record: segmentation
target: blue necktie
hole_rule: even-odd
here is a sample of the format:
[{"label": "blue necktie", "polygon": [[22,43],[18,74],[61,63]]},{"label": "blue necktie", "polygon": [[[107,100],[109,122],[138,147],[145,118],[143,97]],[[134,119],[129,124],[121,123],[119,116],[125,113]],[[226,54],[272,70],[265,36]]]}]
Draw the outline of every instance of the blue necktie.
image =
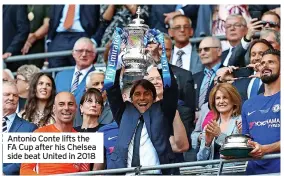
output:
[{"label": "blue necktie", "polygon": [[251,90],[250,97],[251,98],[258,95],[259,86],[260,82],[260,79],[258,78],[256,78],[253,83]]},{"label": "blue necktie", "polygon": [[214,74],[214,70],[213,69],[209,71],[208,71],[204,77],[204,79],[206,79],[204,84],[202,88],[201,90],[200,88],[199,99],[199,103],[198,107],[201,108],[201,106],[205,103],[206,103],[205,101],[207,93],[208,93],[208,90],[210,86],[211,80],[212,75]]},{"label": "blue necktie", "polygon": [[136,129],[134,138],[133,153],[131,167],[135,167],[140,166],[140,145],[141,133],[143,128],[144,122],[142,114],[139,119],[140,120],[138,124]]},{"label": "blue necktie", "polygon": [[79,71],[78,70],[75,74],[75,78],[74,82],[71,87],[71,92],[73,95],[76,89],[77,89],[79,82],[79,77],[83,74]]},{"label": "blue necktie", "polygon": [[177,4],[175,10],[176,11],[182,8],[182,4]]}]

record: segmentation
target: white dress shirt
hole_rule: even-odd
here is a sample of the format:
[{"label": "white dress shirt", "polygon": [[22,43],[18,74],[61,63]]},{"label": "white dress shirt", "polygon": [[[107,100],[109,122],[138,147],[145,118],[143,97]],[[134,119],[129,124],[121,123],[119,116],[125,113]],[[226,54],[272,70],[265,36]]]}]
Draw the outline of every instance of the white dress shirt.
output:
[{"label": "white dress shirt", "polygon": [[72,80],[71,84],[71,88],[74,82],[76,77],[75,73],[78,71],[79,71],[83,74],[81,76],[80,74],[78,85],[80,85],[81,81],[82,81],[89,71],[93,66],[93,64],[90,65],[90,66],[82,70],[78,70],[77,66],[75,66],[75,70],[74,71]]},{"label": "white dress shirt", "polygon": [[180,50],[182,50],[186,53],[182,55],[182,68],[189,71],[190,69],[191,54],[192,52],[192,46],[189,42],[189,44],[182,48],[178,48],[175,46],[174,45],[174,50],[173,55],[171,60],[171,64],[176,65],[177,60],[179,56],[178,57],[177,52]]},{"label": "white dress shirt", "polygon": [[[149,137],[145,123],[146,122],[144,122],[141,134],[140,143],[140,148],[139,152],[140,158],[140,165],[145,166],[149,166],[160,165],[158,155]],[[129,145],[128,150],[128,154],[127,167],[131,167],[133,153],[134,137],[135,136],[134,134]],[[155,174],[161,174],[161,170],[147,170],[149,171],[144,171],[140,173]]]}]

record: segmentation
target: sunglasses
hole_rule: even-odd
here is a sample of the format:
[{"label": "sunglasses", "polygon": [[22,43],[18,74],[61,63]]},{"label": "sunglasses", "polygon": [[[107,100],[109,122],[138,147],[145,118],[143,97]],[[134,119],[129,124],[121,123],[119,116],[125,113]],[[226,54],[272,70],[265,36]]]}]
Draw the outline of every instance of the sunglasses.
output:
[{"label": "sunglasses", "polygon": [[281,26],[277,23],[269,21],[262,21],[261,23],[264,27],[268,24],[269,27],[272,28],[279,27]]},{"label": "sunglasses", "polygon": [[217,47],[206,47],[197,49],[197,52],[200,54],[202,51],[203,49],[205,52],[209,52],[211,48],[221,48],[219,47],[215,46]]}]

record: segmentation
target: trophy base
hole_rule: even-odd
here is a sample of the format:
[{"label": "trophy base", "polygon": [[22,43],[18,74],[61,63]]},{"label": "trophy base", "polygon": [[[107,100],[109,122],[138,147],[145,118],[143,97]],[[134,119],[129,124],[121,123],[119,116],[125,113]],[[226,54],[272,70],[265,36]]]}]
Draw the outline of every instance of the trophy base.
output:
[{"label": "trophy base", "polygon": [[144,78],[144,75],[132,75],[124,74],[122,80],[123,84],[133,84],[134,81],[140,80]]}]

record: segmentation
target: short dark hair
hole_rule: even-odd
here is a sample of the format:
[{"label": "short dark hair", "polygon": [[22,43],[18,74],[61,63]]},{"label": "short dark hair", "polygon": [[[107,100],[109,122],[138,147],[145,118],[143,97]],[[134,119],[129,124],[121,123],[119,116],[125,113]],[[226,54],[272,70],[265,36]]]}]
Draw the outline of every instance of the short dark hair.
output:
[{"label": "short dark hair", "polygon": [[270,49],[266,50],[263,54],[263,56],[270,54],[273,55],[277,56],[277,57],[280,61],[280,51],[276,49]]},{"label": "short dark hair", "polygon": [[140,79],[142,80],[138,80],[134,82],[132,87],[130,91],[130,97],[132,100],[132,97],[137,86],[141,85],[145,90],[150,90],[152,92],[153,96],[153,100],[155,100],[157,95],[156,92],[156,90],[153,84],[149,81],[145,79]]},{"label": "short dark hair", "polygon": [[250,45],[249,50],[249,59],[251,56],[251,50],[255,44],[260,43],[262,43],[268,46],[270,48],[268,49],[273,49],[273,47],[267,40],[263,39],[255,39],[257,40],[253,40]]}]

